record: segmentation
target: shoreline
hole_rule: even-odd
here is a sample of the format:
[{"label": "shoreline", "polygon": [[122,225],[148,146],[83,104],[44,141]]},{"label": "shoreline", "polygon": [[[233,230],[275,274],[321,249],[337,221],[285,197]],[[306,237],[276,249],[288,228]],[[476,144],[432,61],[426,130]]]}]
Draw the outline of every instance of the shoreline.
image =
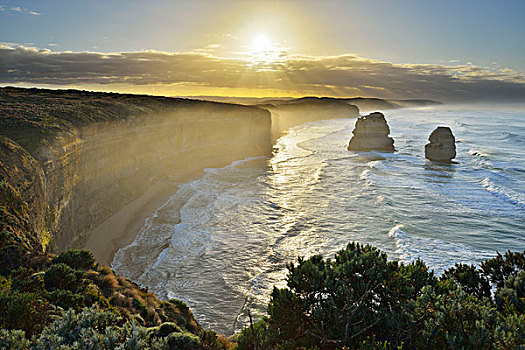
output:
[{"label": "shoreline", "polygon": [[92,230],[89,238],[82,247],[92,252],[97,262],[106,265],[111,266],[112,262],[117,251],[122,248],[132,243],[136,238],[145,224],[147,218],[151,217],[157,209],[167,202],[172,195],[176,193],[180,185],[202,177],[206,168],[222,168],[240,159],[228,160],[223,158],[210,164],[201,165],[183,169],[150,187],[145,193],[133,201],[127,204],[114,214]]}]

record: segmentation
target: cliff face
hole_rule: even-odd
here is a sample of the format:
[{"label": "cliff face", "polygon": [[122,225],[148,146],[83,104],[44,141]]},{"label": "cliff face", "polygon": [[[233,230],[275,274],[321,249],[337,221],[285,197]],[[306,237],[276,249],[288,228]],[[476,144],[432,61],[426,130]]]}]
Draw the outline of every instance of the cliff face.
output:
[{"label": "cliff face", "polygon": [[90,229],[99,224],[127,203],[143,194],[150,186],[186,167],[191,167],[197,164],[201,167],[213,167],[217,158],[233,160],[266,154],[270,147],[268,115],[260,111],[243,110],[239,112],[195,114],[189,111],[169,113],[162,115],[148,115],[121,122],[99,123],[85,127],[60,139],[44,166],[45,173],[51,187],[48,196],[51,206],[58,214],[55,241],[57,249],[82,246]]},{"label": "cliff face", "polygon": [[44,174],[40,165],[31,155],[18,145],[6,138],[0,136],[0,274],[18,266],[25,252],[41,250],[42,244],[48,241],[47,232],[44,227],[45,204],[43,200],[45,188]]},{"label": "cliff face", "polygon": [[43,96],[38,96],[38,104],[32,100],[35,93],[17,89],[3,89],[0,96],[4,106],[0,120],[0,132],[28,149],[43,173],[44,193],[31,210],[45,206],[45,227],[52,233],[50,242],[53,250],[82,246],[88,237],[91,230],[126,204],[143,194],[149,187],[162,180],[168,180],[187,167],[212,167],[219,161],[231,161],[247,157],[268,154],[271,150],[270,127],[270,113],[257,108],[197,101],[149,97],[73,92],[57,92],[38,90]]}]

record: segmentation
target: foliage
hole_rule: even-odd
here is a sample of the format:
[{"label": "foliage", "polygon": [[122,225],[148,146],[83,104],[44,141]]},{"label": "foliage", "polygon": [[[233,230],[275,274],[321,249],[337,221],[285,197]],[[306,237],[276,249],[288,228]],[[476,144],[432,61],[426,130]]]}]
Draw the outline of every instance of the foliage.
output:
[{"label": "foliage", "polygon": [[64,251],[55,257],[33,259],[30,263],[12,270],[8,276],[0,276],[0,326],[3,330],[1,343],[4,348],[39,349],[106,349],[122,347],[126,349],[201,349],[220,350],[230,348],[232,344],[212,332],[207,332],[198,326],[186,304],[175,299],[165,302],[158,300],[156,296],[142,289],[135,284],[117,275],[108,267],[95,264],[91,252],[80,250]]},{"label": "foliage", "polygon": [[25,336],[25,332],[20,330],[12,330],[0,329],[0,349],[23,350],[29,349],[30,342]]},{"label": "foliage", "polygon": [[513,252],[507,251],[503,256],[498,252],[496,257],[488,260],[480,264],[481,271],[491,282],[494,285],[499,288],[503,286],[505,281],[512,275],[516,274],[519,270],[525,270],[525,254],[517,252]]},{"label": "foliage", "polygon": [[183,331],[174,324],[167,324],[151,329],[140,326],[133,322],[124,322],[115,313],[94,308],[85,309],[80,313],[70,310],[43,330],[41,334],[31,339],[27,339],[23,331],[11,331],[1,330],[0,337],[0,344],[2,348],[17,349],[46,349],[50,350],[57,349],[137,349],[159,349],[204,350],[200,338],[196,335]]},{"label": "foliage", "polygon": [[0,324],[1,328],[10,329],[17,329],[22,330],[31,335],[37,333],[42,330],[47,323],[49,316],[48,311],[50,307],[48,302],[44,299],[39,298],[37,294],[14,290],[6,292],[0,294]]},{"label": "foliage", "polygon": [[490,286],[489,282],[475,267],[471,265],[461,264],[455,264],[455,266],[447,270],[443,275],[441,279],[444,280],[448,279],[452,279],[462,286],[465,291],[470,294],[473,294],[478,297],[490,297]]},{"label": "foliage", "polygon": [[84,273],[80,271],[72,269],[67,265],[62,263],[52,265],[45,273],[44,278],[45,288],[48,290],[60,289],[61,290],[67,290],[72,292],[76,292],[80,291],[85,287],[84,280]]},{"label": "foliage", "polygon": [[525,348],[525,319],[524,314],[525,280],[524,261],[525,253],[507,253],[483,262],[480,268],[459,263],[445,272],[438,281],[423,262],[418,260],[410,264],[404,264],[388,260],[385,254],[371,246],[350,243],[346,248],[338,252],[333,259],[323,259],[319,254],[308,259],[299,258],[296,264],[288,264],[287,287],[282,289],[274,288],[268,307],[268,317],[243,330],[236,338],[239,349],[329,349],[338,348],[361,349],[494,349]]},{"label": "foliage", "polygon": [[400,270],[398,262],[387,261],[387,255],[373,247],[352,243],[346,249],[338,252],[333,260],[315,256],[306,260],[300,258],[297,265],[292,264],[288,265],[289,273],[287,281],[288,289],[274,289],[268,309],[271,328],[277,328],[280,337],[287,339],[294,339],[298,346],[308,346],[315,344],[321,346],[357,346],[362,340],[374,335],[388,340],[396,341],[405,334],[410,326],[409,316],[402,311],[410,307],[409,302],[411,297],[418,294],[417,283],[413,283],[413,276],[422,275],[416,280],[430,281],[432,277],[419,261]]},{"label": "foliage", "polygon": [[81,270],[85,270],[92,269],[95,264],[95,260],[92,253],[90,251],[86,250],[71,249],[62,252],[52,260],[52,264],[56,264],[63,263],[73,269]]},{"label": "foliage", "polygon": [[442,349],[446,344],[451,348],[468,348],[481,349],[488,348],[493,341],[494,331],[493,327],[498,316],[495,309],[487,298],[479,298],[473,294],[466,293],[461,286],[450,280],[445,280],[441,289],[425,287],[421,296],[417,300],[415,314],[422,322],[421,336],[417,340],[418,348]]},{"label": "foliage", "polygon": [[521,314],[525,313],[525,271],[521,270],[516,274],[509,276],[509,278],[505,280],[503,286],[496,291],[495,297],[497,305],[501,308],[511,312],[514,311]]}]

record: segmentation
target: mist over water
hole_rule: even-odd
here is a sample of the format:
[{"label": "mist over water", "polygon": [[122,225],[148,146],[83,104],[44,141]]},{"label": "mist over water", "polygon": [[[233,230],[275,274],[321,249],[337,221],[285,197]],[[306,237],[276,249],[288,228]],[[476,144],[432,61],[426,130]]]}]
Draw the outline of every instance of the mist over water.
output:
[{"label": "mist over water", "polygon": [[[297,256],[332,255],[351,241],[372,244],[388,253],[390,258],[408,262],[420,257],[438,274],[455,263],[478,263],[498,251],[525,249],[525,112],[475,111],[442,107],[412,110],[398,110],[385,112],[395,143],[396,153],[356,153],[345,150],[356,119],[335,119],[308,123],[294,128],[278,140],[273,157],[246,159],[221,169],[208,169],[202,178],[186,184],[149,219],[135,242],[117,253],[112,265],[117,271],[145,286],[162,297],[181,299],[189,305],[198,321],[206,328],[229,334],[242,328],[249,308],[253,314],[264,314],[269,295],[274,285],[285,286],[286,263],[296,260]],[[457,164],[442,165],[426,162],[423,150],[431,131],[438,125],[451,126],[457,141]]]}]

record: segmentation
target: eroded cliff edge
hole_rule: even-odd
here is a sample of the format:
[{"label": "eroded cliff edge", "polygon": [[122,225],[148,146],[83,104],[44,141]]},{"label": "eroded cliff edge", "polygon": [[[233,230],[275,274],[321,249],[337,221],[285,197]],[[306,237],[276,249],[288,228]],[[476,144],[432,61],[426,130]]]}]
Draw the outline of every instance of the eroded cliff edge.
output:
[{"label": "eroded cliff edge", "polygon": [[[206,168],[221,162],[268,154],[271,150],[271,120],[269,112],[257,108],[230,104],[171,98],[86,92],[71,90],[60,91],[32,89],[2,88],[0,92],[0,134],[5,137],[6,153],[11,149],[22,155],[17,145],[25,150],[20,159],[25,161],[33,175],[28,175],[39,179],[44,194],[33,195],[28,190],[21,194],[27,202],[32,195],[36,202],[27,208],[30,222],[42,243],[55,251],[73,247],[81,247],[89,236],[90,231],[122,207],[141,195],[158,181],[169,181],[171,176],[188,167]],[[12,169],[7,176],[19,173],[20,169]],[[43,232],[51,233],[41,238]]]}]

